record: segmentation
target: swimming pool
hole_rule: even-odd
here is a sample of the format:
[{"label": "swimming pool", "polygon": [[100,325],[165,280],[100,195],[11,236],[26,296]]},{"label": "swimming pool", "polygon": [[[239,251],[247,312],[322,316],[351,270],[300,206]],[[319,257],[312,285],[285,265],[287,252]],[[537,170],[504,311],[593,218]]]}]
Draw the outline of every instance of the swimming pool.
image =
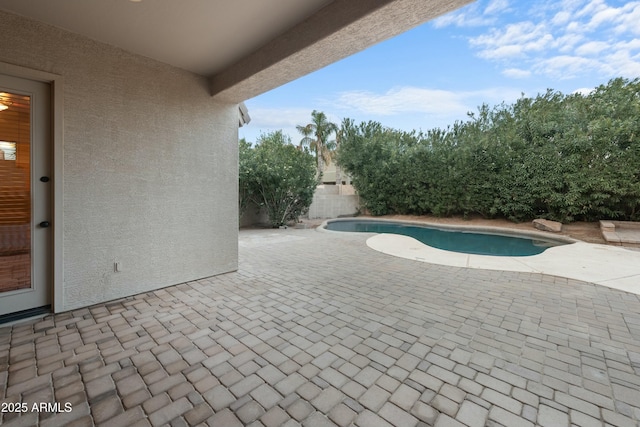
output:
[{"label": "swimming pool", "polygon": [[413,238],[431,247],[449,251],[480,255],[505,256],[528,256],[540,254],[549,247],[567,244],[567,242],[539,237],[507,235],[498,233],[470,231],[462,229],[449,229],[423,225],[386,221],[364,220],[336,220],[327,222],[325,228],[332,231],[380,233],[405,235]]}]

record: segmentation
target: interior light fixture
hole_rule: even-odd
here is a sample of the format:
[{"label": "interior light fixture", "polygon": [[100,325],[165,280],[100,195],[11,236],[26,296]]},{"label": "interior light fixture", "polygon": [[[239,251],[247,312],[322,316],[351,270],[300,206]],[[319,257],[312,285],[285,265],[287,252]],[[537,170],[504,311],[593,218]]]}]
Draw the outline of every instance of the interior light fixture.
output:
[{"label": "interior light fixture", "polygon": [[8,93],[4,92],[0,92],[0,111],[7,110],[12,103],[10,100],[10,96]]}]

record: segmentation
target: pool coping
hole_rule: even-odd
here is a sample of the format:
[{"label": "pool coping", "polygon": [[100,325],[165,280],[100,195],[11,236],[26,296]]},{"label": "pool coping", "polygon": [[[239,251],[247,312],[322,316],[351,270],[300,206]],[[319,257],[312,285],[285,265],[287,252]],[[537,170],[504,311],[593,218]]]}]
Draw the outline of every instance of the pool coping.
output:
[{"label": "pool coping", "polygon": [[[552,234],[543,231],[535,230],[518,230],[510,228],[490,226],[466,225],[461,225],[434,223],[421,221],[403,220],[380,218],[364,218],[350,217],[346,218],[327,219],[316,229],[322,232],[337,233],[346,233],[363,234],[363,232],[349,232],[329,230],[325,228],[328,222],[341,222],[358,221],[395,223],[422,226],[438,229],[447,230],[473,231],[477,232],[508,236],[537,238],[569,244],[581,241],[568,236]],[[370,234],[379,234],[373,232]]]},{"label": "pool coping", "polygon": [[[501,227],[446,225],[425,222],[378,219],[362,219],[346,218],[328,220],[315,230],[330,233],[371,234],[365,243],[372,249],[390,255],[417,261],[454,267],[507,271],[539,273],[583,281],[613,288],[640,295],[640,252],[628,250],[621,247],[588,243],[565,236],[554,236],[543,232],[507,229]],[[426,226],[443,229],[453,229],[541,238],[569,243],[568,244],[552,247],[537,255],[512,257],[467,254],[443,250],[428,246],[411,237],[393,234],[332,231],[325,228],[328,222],[352,220],[396,223]]]}]

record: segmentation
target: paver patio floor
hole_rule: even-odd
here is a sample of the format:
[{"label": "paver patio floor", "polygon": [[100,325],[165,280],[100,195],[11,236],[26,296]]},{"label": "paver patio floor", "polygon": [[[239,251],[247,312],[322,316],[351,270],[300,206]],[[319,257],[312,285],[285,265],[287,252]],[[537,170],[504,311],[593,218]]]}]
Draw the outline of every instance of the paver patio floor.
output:
[{"label": "paver patio floor", "polygon": [[[0,423],[4,426],[143,426],[152,425],[267,426],[357,426],[361,427],[460,426],[637,426],[640,421],[640,296],[583,282],[532,273],[490,271],[442,266],[388,256],[365,246],[366,235],[339,235],[291,229],[241,231],[239,271],[0,329]],[[68,412],[33,411],[33,403],[60,403]],[[25,412],[15,413],[15,403],[26,403]]]}]

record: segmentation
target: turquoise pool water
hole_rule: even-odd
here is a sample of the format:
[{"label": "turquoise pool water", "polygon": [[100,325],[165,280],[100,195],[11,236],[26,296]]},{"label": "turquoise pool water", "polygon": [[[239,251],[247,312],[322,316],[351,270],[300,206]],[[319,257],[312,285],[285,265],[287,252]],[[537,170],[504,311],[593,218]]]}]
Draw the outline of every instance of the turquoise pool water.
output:
[{"label": "turquoise pool water", "polygon": [[336,231],[383,233],[397,234],[411,237],[429,246],[444,250],[473,254],[500,256],[529,256],[539,254],[549,247],[566,244],[558,241],[533,239],[525,236],[521,237],[457,230],[441,229],[430,227],[410,224],[376,221],[354,220],[339,221],[331,221],[327,223],[326,229]]}]

